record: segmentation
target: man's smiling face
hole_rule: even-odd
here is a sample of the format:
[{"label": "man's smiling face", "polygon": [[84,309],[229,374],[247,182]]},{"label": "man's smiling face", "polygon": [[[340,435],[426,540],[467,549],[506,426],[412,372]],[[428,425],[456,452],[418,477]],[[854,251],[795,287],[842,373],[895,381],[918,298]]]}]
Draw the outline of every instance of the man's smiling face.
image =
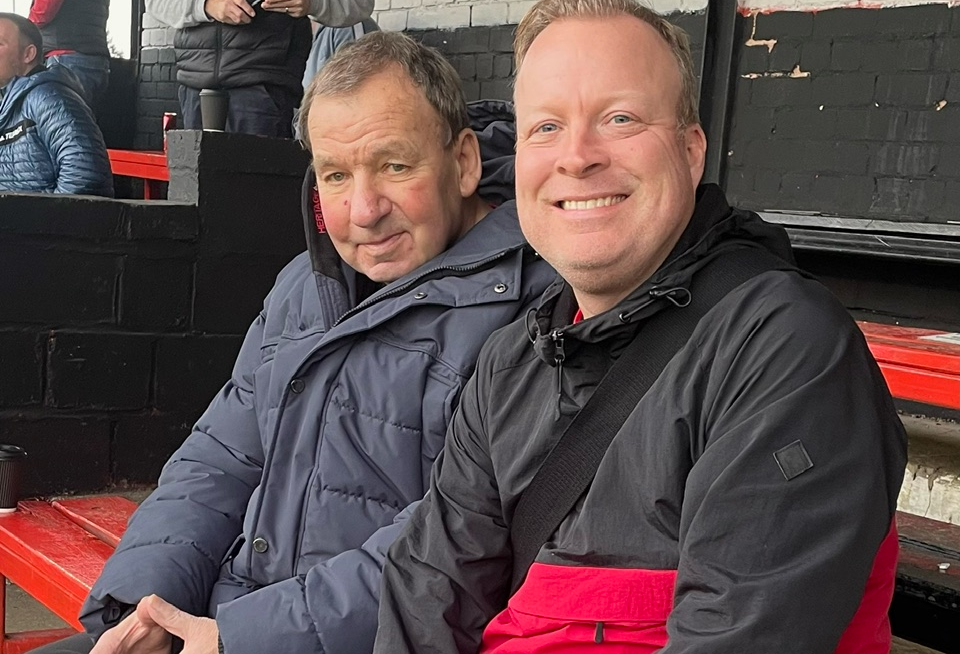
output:
[{"label": "man's smiling face", "polygon": [[567,18],[553,23],[535,38],[524,58],[516,79],[515,98],[518,125],[517,168],[518,209],[523,232],[537,251],[561,273],[573,287],[585,315],[593,315],[611,307],[651,275],[667,257],[692,216],[696,187],[702,175],[705,141],[700,125],[679,127],[677,114],[681,87],[680,69],[668,45],[652,27],[630,15],[613,18]]}]

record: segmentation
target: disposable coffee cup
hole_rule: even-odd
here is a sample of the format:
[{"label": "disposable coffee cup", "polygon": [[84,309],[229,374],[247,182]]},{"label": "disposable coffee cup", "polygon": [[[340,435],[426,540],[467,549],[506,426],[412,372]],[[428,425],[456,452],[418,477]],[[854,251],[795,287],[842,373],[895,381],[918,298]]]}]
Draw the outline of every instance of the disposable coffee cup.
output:
[{"label": "disposable coffee cup", "polygon": [[0,444],[0,514],[12,513],[16,510],[19,499],[22,479],[26,456],[26,451],[19,446],[7,444]]},{"label": "disposable coffee cup", "polygon": [[228,97],[227,93],[221,90],[209,89],[202,89],[199,94],[200,99],[201,121],[202,129],[210,131],[224,131],[226,124],[228,108]]}]

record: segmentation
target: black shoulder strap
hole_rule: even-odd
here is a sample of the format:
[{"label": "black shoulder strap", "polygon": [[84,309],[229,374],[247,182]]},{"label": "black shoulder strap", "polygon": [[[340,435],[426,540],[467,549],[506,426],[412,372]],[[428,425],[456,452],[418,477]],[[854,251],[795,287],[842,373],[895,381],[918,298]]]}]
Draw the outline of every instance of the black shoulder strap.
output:
[{"label": "black shoulder strap", "polygon": [[543,544],[547,541],[589,486],[611,441],[639,401],[658,377],[666,365],[688,340],[700,319],[731,290],[758,274],[775,269],[795,269],[791,265],[766,250],[746,246],[722,252],[695,274],[690,290],[689,305],[662,310],[641,326],[635,338],[606,374],[592,396],[571,422],[522,494],[511,522],[511,535],[514,560],[512,592],[519,588]]}]

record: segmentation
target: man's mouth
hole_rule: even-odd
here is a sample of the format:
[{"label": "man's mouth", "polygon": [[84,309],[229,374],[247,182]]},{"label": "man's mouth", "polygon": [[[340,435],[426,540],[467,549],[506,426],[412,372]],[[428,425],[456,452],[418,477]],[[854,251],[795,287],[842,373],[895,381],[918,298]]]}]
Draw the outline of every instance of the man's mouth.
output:
[{"label": "man's mouth", "polygon": [[584,200],[563,200],[556,203],[561,209],[569,211],[572,210],[586,210],[601,207],[605,207],[620,203],[626,199],[627,195],[615,195]]}]

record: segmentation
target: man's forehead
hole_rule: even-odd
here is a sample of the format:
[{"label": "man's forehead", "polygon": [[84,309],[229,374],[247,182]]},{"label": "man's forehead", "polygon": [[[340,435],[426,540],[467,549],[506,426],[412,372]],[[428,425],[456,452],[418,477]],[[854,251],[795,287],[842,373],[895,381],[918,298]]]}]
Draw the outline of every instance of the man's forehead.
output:
[{"label": "man's forehead", "polygon": [[404,137],[381,139],[372,139],[366,142],[339,142],[327,139],[318,139],[314,146],[314,165],[317,169],[341,166],[353,163],[361,164],[374,163],[390,159],[397,159],[403,161],[411,161],[419,158],[422,153],[422,147],[419,143]]}]

